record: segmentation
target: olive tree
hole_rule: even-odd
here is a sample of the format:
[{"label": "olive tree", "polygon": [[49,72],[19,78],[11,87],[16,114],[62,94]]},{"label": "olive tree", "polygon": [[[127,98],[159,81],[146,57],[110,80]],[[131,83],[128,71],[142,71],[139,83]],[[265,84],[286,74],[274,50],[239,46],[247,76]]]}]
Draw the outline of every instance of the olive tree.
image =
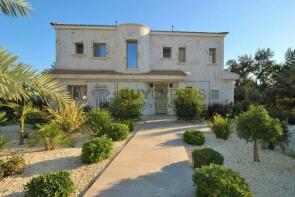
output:
[{"label": "olive tree", "polygon": [[268,113],[264,107],[259,105],[257,106],[252,105],[247,112],[244,112],[235,118],[236,122],[236,127],[237,133],[240,138],[244,138],[248,142],[254,142],[254,161],[259,162],[258,142],[259,140],[270,143],[275,141],[282,133],[282,128],[279,120],[271,118]]}]

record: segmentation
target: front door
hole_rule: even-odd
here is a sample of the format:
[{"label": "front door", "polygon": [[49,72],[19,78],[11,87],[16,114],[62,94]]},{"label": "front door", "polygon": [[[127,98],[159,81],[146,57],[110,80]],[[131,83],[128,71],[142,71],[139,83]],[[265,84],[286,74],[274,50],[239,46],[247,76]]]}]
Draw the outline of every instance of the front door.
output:
[{"label": "front door", "polygon": [[155,113],[158,114],[166,114],[167,112],[167,97],[168,91],[167,84],[155,84]]}]

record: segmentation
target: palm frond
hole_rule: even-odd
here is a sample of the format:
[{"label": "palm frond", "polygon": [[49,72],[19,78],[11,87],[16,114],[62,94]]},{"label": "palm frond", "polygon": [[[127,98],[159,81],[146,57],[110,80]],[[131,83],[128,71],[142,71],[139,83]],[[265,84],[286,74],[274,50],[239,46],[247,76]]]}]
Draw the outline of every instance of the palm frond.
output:
[{"label": "palm frond", "polygon": [[7,119],[6,117],[6,113],[4,112],[0,112],[0,124],[4,123]]},{"label": "palm frond", "polygon": [[24,0],[0,0],[0,12],[5,15],[8,16],[12,17],[16,17],[20,16],[23,17],[27,17],[32,9],[30,4]]},{"label": "palm frond", "polygon": [[71,100],[70,96],[63,89],[62,84],[58,81],[52,78],[52,76],[48,74],[38,74],[36,70],[32,69],[32,67],[28,65],[20,63],[17,63],[18,57],[13,55],[5,50],[0,48],[0,98],[7,100],[16,100],[14,101],[22,100],[27,101],[31,98],[37,95],[41,97],[43,101],[50,102],[57,102],[58,104],[62,104],[70,102]]}]

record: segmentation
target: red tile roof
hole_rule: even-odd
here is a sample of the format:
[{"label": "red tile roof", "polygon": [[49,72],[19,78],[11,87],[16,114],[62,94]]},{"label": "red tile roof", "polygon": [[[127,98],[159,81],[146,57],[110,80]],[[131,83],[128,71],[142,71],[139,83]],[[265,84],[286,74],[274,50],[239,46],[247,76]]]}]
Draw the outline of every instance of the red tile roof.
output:
[{"label": "red tile roof", "polygon": [[165,75],[180,76],[184,76],[188,75],[183,71],[179,70],[152,70],[148,72],[144,73],[131,73],[133,74],[128,73],[124,73],[118,72],[111,70],[88,70],[70,69],[53,69],[45,72],[52,74],[84,74],[111,75]]},{"label": "red tile roof", "polygon": [[[115,27],[118,25],[114,25],[98,24],[68,24],[52,22],[50,24],[53,26],[63,26],[67,27],[71,26],[82,27]],[[151,32],[155,32],[172,33],[189,33],[206,34],[219,34],[224,35],[222,34],[227,34],[230,32],[206,32],[190,31],[179,31],[175,30],[171,31],[167,30],[151,30]]]}]

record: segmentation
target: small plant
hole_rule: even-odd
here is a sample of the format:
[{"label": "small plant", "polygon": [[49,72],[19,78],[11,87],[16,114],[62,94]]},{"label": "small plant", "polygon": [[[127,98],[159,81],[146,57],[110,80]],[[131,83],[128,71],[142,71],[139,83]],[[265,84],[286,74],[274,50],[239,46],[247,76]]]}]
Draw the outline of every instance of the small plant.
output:
[{"label": "small plant", "polygon": [[85,105],[83,104],[78,104],[74,102],[72,102],[64,105],[60,105],[56,108],[52,107],[47,109],[50,114],[53,118],[55,122],[59,124],[62,130],[66,133],[73,133],[77,131],[83,124],[85,120],[85,113],[83,110]]},{"label": "small plant", "polygon": [[219,138],[226,140],[227,140],[232,131],[231,124],[230,120],[228,118],[224,118],[218,114],[213,117],[213,123],[212,127],[211,127],[216,137]]},{"label": "small plant", "polygon": [[111,102],[112,115],[117,119],[122,120],[134,120],[139,119],[142,114],[143,107],[144,101],[144,97],[143,93],[138,90],[134,89],[126,88],[120,88],[116,94],[115,93],[114,97]]},{"label": "small plant", "polygon": [[37,177],[35,177],[29,182],[24,186],[25,192],[25,196],[30,197],[35,197],[39,196],[46,197],[65,197],[70,196],[70,194],[74,192],[75,187],[74,183],[71,179],[70,177],[70,173],[66,171],[59,171],[59,172],[44,174],[46,175],[41,175]]},{"label": "small plant", "polygon": [[239,173],[235,172],[230,169],[223,166],[218,165],[214,164],[209,164],[211,165],[204,166],[200,168],[195,169],[195,172],[193,176],[193,181],[197,188],[196,192],[196,196],[201,197],[219,197],[223,196],[230,197],[252,197],[254,196],[250,189],[249,185],[244,178],[239,175]]},{"label": "small plant", "polygon": [[189,144],[194,145],[199,145],[199,146],[204,144],[205,140],[205,137],[203,133],[195,129],[189,128],[191,129],[188,129],[184,132],[183,137],[184,141]]},{"label": "small plant", "polygon": [[129,129],[127,125],[126,124],[116,123],[111,123],[107,133],[108,137],[109,137],[113,140],[115,141],[119,141],[123,140],[127,138],[129,133]]},{"label": "small plant", "polygon": [[213,117],[215,114],[219,114],[224,117],[226,117],[232,115],[232,105],[228,104],[222,104],[216,103],[212,103],[212,104],[208,106],[208,115],[209,117]]},{"label": "small plant", "polygon": [[24,158],[20,155],[13,154],[13,155],[9,157],[2,163],[0,169],[1,167],[2,172],[4,177],[11,176],[16,174],[20,174],[24,171],[25,167],[25,162]]},{"label": "small plant", "polygon": [[32,112],[38,110],[33,107],[33,103],[31,102],[27,102],[29,103],[24,103],[23,105],[16,103],[10,103],[2,105],[3,106],[8,107],[14,110],[18,117],[20,126],[19,133],[20,140],[19,145],[23,145],[24,143],[24,139],[26,136],[25,125],[25,121],[28,114]]},{"label": "small plant", "polygon": [[8,142],[8,138],[4,136],[0,136],[0,150],[4,148],[4,147]]},{"label": "small plant", "polygon": [[237,133],[240,138],[244,138],[248,142],[254,142],[254,162],[260,162],[258,151],[258,141],[260,140],[266,143],[274,143],[278,137],[283,134],[283,130],[280,123],[279,119],[274,119],[269,116],[267,110],[262,106],[256,106],[252,105],[247,112],[244,112],[235,118],[236,120],[236,127]]},{"label": "small plant", "polygon": [[112,139],[108,138],[105,134],[97,139],[84,143],[82,149],[81,159],[83,163],[97,163],[110,157],[112,152],[113,144]]},{"label": "small plant", "polygon": [[32,139],[29,143],[32,146],[38,143],[38,142],[42,142],[46,151],[52,150],[55,149],[56,145],[63,144],[71,144],[71,140],[67,138],[66,134],[62,131],[59,125],[55,122],[51,122],[51,123],[43,125],[37,125],[38,129],[34,132]]},{"label": "small plant", "polygon": [[195,118],[203,112],[205,104],[204,103],[204,96],[200,91],[195,88],[185,88],[181,89],[178,89],[175,96],[174,101],[174,107],[176,114],[177,118],[181,120],[191,120]]},{"label": "small plant", "polygon": [[219,165],[223,165],[224,159],[224,157],[218,152],[210,148],[198,148],[200,149],[196,149],[192,152],[192,156],[195,169],[196,168],[198,168],[202,166],[211,164],[212,163]]},{"label": "small plant", "polygon": [[106,133],[109,126],[112,120],[111,121],[111,116],[108,111],[101,109],[92,109],[92,111],[88,114],[86,123],[93,133],[94,135],[99,136],[100,136]]}]

